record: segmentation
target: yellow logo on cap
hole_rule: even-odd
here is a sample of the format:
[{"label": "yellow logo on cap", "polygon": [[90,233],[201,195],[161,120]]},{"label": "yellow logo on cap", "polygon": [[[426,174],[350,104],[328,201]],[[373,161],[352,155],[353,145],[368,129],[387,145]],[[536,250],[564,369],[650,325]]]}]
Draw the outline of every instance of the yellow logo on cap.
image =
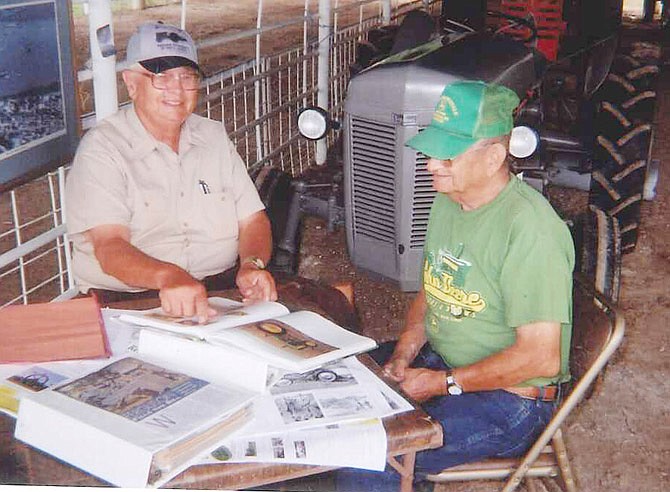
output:
[{"label": "yellow logo on cap", "polygon": [[459,112],[456,104],[450,96],[442,95],[437,105],[433,118],[434,121],[438,123],[444,123],[448,121],[453,117],[459,117]]}]

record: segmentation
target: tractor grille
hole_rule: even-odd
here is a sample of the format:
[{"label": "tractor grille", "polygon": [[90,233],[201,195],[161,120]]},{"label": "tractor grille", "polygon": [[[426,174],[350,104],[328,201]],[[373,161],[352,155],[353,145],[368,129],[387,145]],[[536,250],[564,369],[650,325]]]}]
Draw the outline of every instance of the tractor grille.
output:
[{"label": "tractor grille", "polygon": [[414,179],[413,188],[411,232],[409,245],[411,249],[422,249],[424,245],[430,211],[436,193],[433,188],[432,183],[432,177],[426,168],[427,158],[422,154],[416,152],[416,158],[414,170]]},{"label": "tractor grille", "polygon": [[395,242],[395,126],[352,117],[351,122],[351,139],[353,228],[355,233],[364,235],[376,240],[391,243]]}]

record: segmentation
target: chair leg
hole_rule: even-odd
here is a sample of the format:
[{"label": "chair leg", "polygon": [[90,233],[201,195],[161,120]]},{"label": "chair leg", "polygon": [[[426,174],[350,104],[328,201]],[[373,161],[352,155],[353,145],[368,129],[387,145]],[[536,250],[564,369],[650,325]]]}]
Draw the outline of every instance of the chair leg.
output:
[{"label": "chair leg", "polygon": [[528,492],[538,492],[537,484],[536,480],[532,478],[526,477],[524,481],[525,488],[526,488]]},{"label": "chair leg", "polygon": [[413,488],[414,472],[414,468],[416,456],[416,452],[408,452],[402,456],[401,461],[399,461],[397,457],[387,456],[387,461],[400,475],[401,479],[400,488],[400,492],[412,492]]},{"label": "chair leg", "polygon": [[544,489],[548,492],[565,492],[565,487],[557,483],[557,479],[562,482],[559,477],[542,477],[541,479]]},{"label": "chair leg", "polygon": [[560,475],[564,486],[567,492],[577,492],[577,488],[573,472],[572,471],[567,452],[567,449],[564,442],[561,429],[559,428],[554,435],[552,439],[552,443],[560,471]]}]

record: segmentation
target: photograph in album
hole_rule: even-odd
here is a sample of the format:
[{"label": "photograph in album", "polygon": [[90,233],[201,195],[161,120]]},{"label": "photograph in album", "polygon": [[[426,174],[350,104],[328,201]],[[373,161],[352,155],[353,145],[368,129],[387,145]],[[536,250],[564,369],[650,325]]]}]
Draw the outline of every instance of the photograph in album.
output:
[{"label": "photograph in album", "polygon": [[253,418],[252,401],[258,393],[233,385],[212,384],[203,379],[170,369],[168,364],[154,362],[135,356],[128,356],[71,381],[22,398],[19,406],[15,437],[20,440],[117,486],[130,487],[161,486],[214,447],[225,437]]},{"label": "photograph in album", "polygon": [[137,422],[155,414],[208,384],[206,381],[166,370],[155,365],[131,358],[125,358],[98,371],[56,389],[57,392],[83,402]]}]

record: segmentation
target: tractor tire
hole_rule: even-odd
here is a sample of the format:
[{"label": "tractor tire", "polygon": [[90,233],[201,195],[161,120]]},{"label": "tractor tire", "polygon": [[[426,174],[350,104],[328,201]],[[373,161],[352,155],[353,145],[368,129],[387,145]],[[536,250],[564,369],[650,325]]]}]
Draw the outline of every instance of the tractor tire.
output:
[{"label": "tractor tire", "polygon": [[649,160],[648,156],[649,152],[651,127],[645,129],[639,128],[632,130],[618,140],[612,141],[601,135],[597,137],[596,149],[594,161],[594,168],[591,175],[591,187],[589,197],[589,203],[604,211],[610,216],[617,219],[621,228],[622,251],[626,253],[632,251],[636,247],[639,230],[640,215],[644,186]]},{"label": "tractor tire", "polygon": [[593,122],[593,156],[589,202],[618,220],[621,232],[622,252],[627,253],[635,249],[638,237],[641,206],[651,163],[651,150],[653,142],[653,125],[656,103],[655,87],[659,72],[656,58],[635,56],[641,50],[632,49],[631,54],[617,55],[606,79],[594,97],[597,110]]},{"label": "tractor tire", "polygon": [[[293,178],[288,174],[271,166],[264,166],[251,171],[250,176],[255,185],[261,199],[266,208],[266,212],[271,223],[273,242],[273,249],[272,256],[267,268],[274,273],[282,273],[293,275],[297,273],[298,263],[297,253],[298,247],[292,248],[292,252],[279,247],[286,242],[285,236],[289,217],[291,200],[294,193],[292,184]],[[298,237],[288,238],[293,242],[299,241]]]},{"label": "tractor tire", "polygon": [[620,289],[621,261],[621,239],[618,220],[594,206],[590,206],[587,211],[579,215],[573,224],[572,230],[576,253],[575,271],[580,273],[587,278],[594,288],[614,304],[618,301]]}]

